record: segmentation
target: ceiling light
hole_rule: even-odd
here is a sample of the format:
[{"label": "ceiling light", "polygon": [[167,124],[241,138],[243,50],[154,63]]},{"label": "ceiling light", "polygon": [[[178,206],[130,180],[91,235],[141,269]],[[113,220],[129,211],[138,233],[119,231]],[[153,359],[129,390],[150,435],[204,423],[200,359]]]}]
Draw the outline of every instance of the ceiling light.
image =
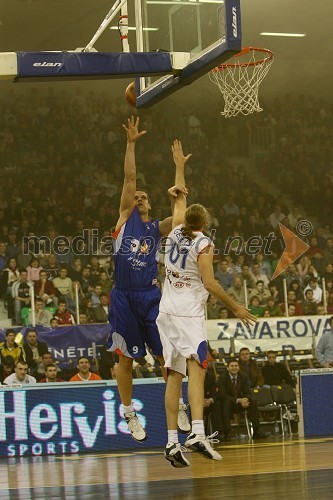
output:
[{"label": "ceiling light", "polygon": [[288,33],[270,32],[261,32],[260,35],[265,36],[285,37],[304,37],[307,35],[304,33]]}]

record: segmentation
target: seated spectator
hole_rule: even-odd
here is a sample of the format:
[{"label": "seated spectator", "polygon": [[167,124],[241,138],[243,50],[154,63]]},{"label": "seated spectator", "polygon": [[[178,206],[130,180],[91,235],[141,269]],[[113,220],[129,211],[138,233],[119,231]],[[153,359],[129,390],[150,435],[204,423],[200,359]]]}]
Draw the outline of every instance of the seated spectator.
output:
[{"label": "seated spectator", "polygon": [[268,221],[270,225],[273,229],[274,230],[278,228],[280,222],[281,223],[286,216],[283,212],[282,214],[282,209],[280,205],[276,205],[274,209],[274,212],[271,213],[268,219]]},{"label": "seated spectator", "polygon": [[60,325],[74,325],[75,321],[73,316],[71,312],[67,309],[66,305],[66,301],[64,299],[60,299],[59,301],[58,308],[54,315],[54,317],[57,321],[59,326]]},{"label": "seated spectator", "polygon": [[281,302],[281,295],[278,288],[278,284],[274,281],[273,281],[269,283],[268,288],[270,292],[270,294],[274,299],[276,304]]},{"label": "seated spectator", "polygon": [[23,347],[25,354],[25,358],[30,370],[35,372],[42,363],[42,356],[49,353],[47,344],[44,342],[38,340],[37,332],[33,329],[28,329]]},{"label": "seated spectator", "polygon": [[[52,318],[52,313],[48,310],[44,308],[44,304],[42,299],[38,297],[35,301],[35,324],[37,325],[41,325],[47,327],[50,325],[50,322]],[[33,319],[32,311],[30,311],[28,319],[29,325],[33,324],[32,318]]]},{"label": "seated spectator", "polygon": [[57,262],[57,259],[55,254],[51,254],[49,255],[48,255],[45,263],[43,267],[43,268],[47,273],[48,280],[53,281],[59,274],[59,266]]},{"label": "seated spectator", "polygon": [[98,283],[94,286],[94,290],[91,294],[92,307],[94,308],[100,305],[101,304],[100,300],[100,296],[102,292],[102,288],[100,284]]},{"label": "seated spectator", "polygon": [[100,376],[90,371],[90,363],[89,359],[84,356],[80,356],[82,357],[78,358],[77,363],[78,373],[71,378],[69,382],[80,381],[86,381],[101,380]]},{"label": "seated spectator", "polygon": [[89,297],[85,297],[82,302],[83,308],[82,312],[86,313],[87,323],[95,323],[95,320],[94,309],[92,306],[91,298]]},{"label": "seated spectator", "polygon": [[272,296],[268,298],[266,307],[264,312],[267,311],[268,311],[269,315],[267,316],[272,317],[279,317],[283,316],[283,314],[278,304],[276,304],[273,297]]},{"label": "seated spectator", "polygon": [[276,361],[276,354],[270,349],[267,353],[267,361],[265,365],[262,369],[262,374],[264,378],[264,384],[269,386],[274,385],[288,384],[295,387],[295,383],[289,371],[285,365]]},{"label": "seated spectator", "polygon": [[[296,298],[296,294],[293,290],[289,290],[287,293],[287,299],[288,307],[292,304],[295,308],[295,314],[292,315],[300,316],[304,314],[302,306],[302,303],[297,301]],[[285,303],[280,303],[280,308],[283,314],[285,313]]]},{"label": "seated spectator", "polygon": [[233,278],[232,274],[228,271],[228,260],[224,259],[217,265],[217,270],[214,275],[217,280],[224,290],[227,291],[233,284]]},{"label": "seated spectator", "polygon": [[[75,308],[73,283],[71,279],[67,275],[67,270],[66,266],[60,266],[59,276],[53,279],[53,284],[56,290],[56,296],[60,299],[64,299],[68,308],[70,309]],[[61,303],[59,299],[59,304]]]},{"label": "seated spectator", "polygon": [[252,314],[257,317],[262,317],[264,312],[264,307],[262,306],[260,306],[259,299],[255,294],[250,300],[249,309],[251,313]]},{"label": "seated spectator", "polygon": [[39,280],[40,272],[43,268],[40,266],[39,261],[36,257],[32,258],[28,267],[27,266],[28,280],[35,282]]},{"label": "seated spectator", "polygon": [[319,303],[322,301],[322,290],[319,286],[318,283],[317,278],[313,277],[311,277],[308,285],[305,287],[304,292],[304,296],[305,298],[305,294],[308,289],[312,289],[313,291],[313,296],[316,302]]},{"label": "seated spectator", "polygon": [[107,323],[108,321],[109,307],[108,295],[102,292],[99,297],[100,299],[100,304],[93,308],[93,312],[95,321],[97,323]]},{"label": "seated spectator", "polygon": [[[42,354],[41,359],[41,363],[38,364],[37,370],[34,371],[33,374],[37,380],[37,381],[45,377],[45,367],[49,364],[55,363],[54,362],[51,352],[47,352]],[[57,368],[58,373],[61,371],[60,368]]]},{"label": "seated spectator", "polygon": [[64,380],[58,377],[58,368],[56,364],[54,363],[50,363],[45,366],[45,377],[39,380],[38,379],[38,383],[47,383],[60,382],[64,382]]},{"label": "seated spectator", "polygon": [[20,269],[20,279],[12,285],[12,294],[14,301],[14,305],[15,321],[17,325],[22,324],[21,313],[21,309],[24,307],[31,307],[31,294],[33,290],[33,282],[28,280],[28,272],[24,269]]},{"label": "seated spectator", "polygon": [[260,274],[266,275],[266,277],[267,277],[269,281],[272,275],[272,270],[271,263],[266,259],[264,254],[260,252],[256,255],[255,260],[255,264],[256,262],[259,266],[259,270]]},{"label": "seated spectator", "polygon": [[231,317],[231,313],[228,308],[222,307],[221,306],[220,311],[219,318],[217,319],[227,319]]},{"label": "seated spectator", "polygon": [[208,320],[213,319],[218,319],[221,308],[217,300],[214,296],[210,295],[209,294],[207,305],[207,318]]},{"label": "seated spectator", "polygon": [[43,302],[47,306],[53,306],[57,307],[58,303],[58,299],[56,296],[56,290],[52,281],[47,279],[47,274],[46,270],[42,269],[39,274],[39,279],[34,283],[34,289],[35,295],[39,297]]},{"label": "seated spectator", "polygon": [[81,282],[82,263],[80,257],[75,257],[73,260],[71,265],[68,271],[68,275],[70,279],[74,282],[74,281],[78,281]]},{"label": "seated spectator", "polygon": [[318,304],[313,295],[313,289],[309,288],[305,291],[304,296],[304,298],[302,302],[302,307],[304,315],[314,315],[316,314],[317,304]]},{"label": "seated spectator", "polygon": [[204,391],[204,417],[205,419],[209,416],[211,420],[212,432],[218,432],[218,438],[221,439],[223,432],[223,427],[221,415],[221,404],[220,400],[218,396],[218,392],[217,385],[214,374],[208,369],[205,376]]},{"label": "seated spectator", "polygon": [[266,275],[260,272],[260,268],[258,263],[254,262],[251,267],[251,274],[256,284],[259,282],[257,281],[263,281],[265,287],[268,287],[269,283],[269,280]]},{"label": "seated spectator", "polygon": [[[110,293],[112,288],[112,283],[111,279],[109,279],[107,274],[106,271],[102,271],[100,274],[100,279],[99,283],[101,287],[102,292],[108,295],[109,296]],[[162,266],[162,270],[163,268],[165,273],[165,268],[166,267]],[[161,282],[161,281],[158,276],[157,280]],[[163,280],[162,283],[164,280],[163,278]]]},{"label": "seated spectator", "polygon": [[4,380],[4,385],[21,384],[35,384],[37,380],[33,377],[27,374],[28,370],[28,364],[24,361],[18,361],[15,365],[15,372],[10,375],[6,378]]},{"label": "seated spectator", "polygon": [[89,266],[85,266],[82,268],[80,281],[81,283],[81,288],[84,295],[85,295],[93,291],[94,289],[91,278],[91,271]]},{"label": "seated spectator", "polygon": [[12,295],[12,284],[19,280],[20,276],[19,270],[17,266],[17,263],[15,258],[8,259],[6,267],[2,271],[0,277],[1,296],[5,295],[11,297]]},{"label": "seated spectator", "polygon": [[240,278],[238,277],[234,278],[234,282],[233,286],[229,288],[227,292],[229,295],[232,294],[235,296],[235,299],[238,304],[245,305],[245,294],[244,287]]},{"label": "seated spectator", "polygon": [[250,268],[247,264],[243,264],[242,268],[242,272],[236,276],[239,277],[241,279],[242,285],[244,285],[244,281],[246,281],[246,283],[248,291],[250,291],[254,288],[256,283],[251,273],[250,272]]},{"label": "seated spectator", "polygon": [[294,291],[296,296],[296,301],[301,302],[303,302],[302,301],[304,297],[300,282],[296,280],[292,280],[290,283],[289,287],[289,291]]},{"label": "seated spectator", "polygon": [[329,324],[331,329],[323,334],[319,341],[317,345],[316,352],[316,358],[319,363],[325,368],[333,368],[333,315],[329,320]]},{"label": "seated spectator", "polygon": [[10,375],[14,373],[15,369],[15,362],[13,357],[9,355],[5,355],[1,360],[0,371],[0,383],[3,384],[4,379],[8,377]]},{"label": "seated spectator", "polygon": [[234,413],[240,413],[246,410],[252,423],[253,429],[253,438],[264,438],[268,436],[260,432],[259,414],[256,401],[251,401],[252,395],[245,376],[240,372],[239,361],[232,359],[228,360],[227,372],[220,376],[217,382],[218,394],[218,398],[221,404],[222,422],[225,440],[230,439],[230,433],[231,429],[230,420]]},{"label": "seated spectator", "polygon": [[284,313],[284,316],[290,317],[297,316],[296,311],[296,306],[293,304],[288,304],[288,314]]},{"label": "seated spectator", "polygon": [[79,315],[79,324],[81,325],[88,324],[87,319],[87,317],[85,313],[84,312],[80,312]]},{"label": "seated spectator", "polygon": [[50,327],[51,329],[55,329],[59,327],[59,323],[57,319],[53,317],[52,319],[51,317],[50,323]]},{"label": "seated spectator", "polygon": [[90,277],[92,285],[95,286],[100,280],[100,273],[105,270],[101,267],[97,256],[92,256],[90,259],[89,268],[90,266]]},{"label": "seated spectator", "polygon": [[271,296],[269,289],[265,286],[263,281],[259,280],[258,282],[257,280],[256,286],[250,293],[250,299],[255,296],[259,299],[259,302],[260,306],[265,306],[267,303],[268,298]]},{"label": "seated spectator", "polygon": [[244,347],[239,352],[239,369],[240,373],[244,376],[247,382],[249,388],[254,388],[263,385],[264,381],[261,370],[259,366],[256,361],[251,358],[251,354],[248,348]]},{"label": "seated spectator", "polygon": [[316,311],[316,315],[325,315],[326,313],[324,305],[317,305]]},{"label": "seated spectator", "polygon": [[8,329],[5,334],[6,340],[0,343],[0,360],[9,355],[14,359],[15,365],[19,361],[25,361],[25,354],[22,347],[15,342],[16,334],[14,330]]}]

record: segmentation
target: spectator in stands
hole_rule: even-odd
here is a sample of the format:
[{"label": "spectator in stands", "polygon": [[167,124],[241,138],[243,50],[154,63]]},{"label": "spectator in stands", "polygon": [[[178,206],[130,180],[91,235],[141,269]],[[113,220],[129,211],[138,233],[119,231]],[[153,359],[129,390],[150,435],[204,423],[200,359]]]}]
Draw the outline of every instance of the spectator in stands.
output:
[{"label": "spectator in stands", "polygon": [[99,374],[103,380],[113,379],[115,378],[114,373],[114,366],[119,363],[119,359],[118,355],[114,352],[107,351],[106,346],[103,346],[100,350],[99,370]]},{"label": "spectator in stands", "polygon": [[318,239],[314,236],[312,236],[309,242],[310,248],[307,250],[306,255],[311,259],[311,263],[312,263],[320,270],[322,269],[321,265],[322,267],[324,253],[323,249],[319,247],[318,243]]},{"label": "spectator in stands", "polygon": [[249,309],[251,313],[252,314],[257,317],[263,317],[264,309],[266,309],[262,306],[260,306],[259,298],[255,295],[251,297],[249,305]]},{"label": "spectator in stands", "polygon": [[275,302],[276,303],[277,303],[281,302],[280,297],[282,294],[281,295],[278,288],[278,284],[274,281],[271,281],[268,286],[269,292],[270,290],[270,295],[274,298]]},{"label": "spectator in stands", "polygon": [[95,307],[100,305],[101,304],[100,300],[100,296],[102,292],[102,288],[100,284],[98,283],[94,286],[94,290],[91,294],[92,307],[95,308]]},{"label": "spectator in stands", "polygon": [[81,284],[82,261],[81,263],[81,257],[74,257],[71,265],[69,268],[68,272],[68,276],[73,282],[78,280]]},{"label": "spectator in stands", "polygon": [[[37,381],[45,377],[45,374],[46,366],[50,364],[55,364],[51,353],[50,352],[46,352],[42,354],[41,359],[41,363],[39,363],[37,368],[34,372],[33,374],[37,380]],[[58,374],[59,374],[61,370],[59,369],[61,368],[57,367]]]},{"label": "spectator in stands", "polygon": [[316,313],[317,306],[317,302],[314,298],[312,289],[308,288],[304,293],[304,297],[302,303],[302,307],[304,315],[315,315]]},{"label": "spectator in stands", "polygon": [[316,306],[316,315],[323,315],[327,314],[325,310],[325,306],[320,304]]},{"label": "spectator in stands", "polygon": [[[64,299],[68,308],[73,309],[75,308],[73,283],[71,279],[67,275],[67,266],[61,266],[59,272],[59,276],[53,279],[53,284],[56,290],[56,296],[60,299]],[[59,304],[61,303],[59,299]]]},{"label": "spectator in stands", "polygon": [[107,323],[108,321],[109,305],[108,295],[107,294],[102,292],[99,296],[100,300],[100,304],[93,307],[93,311],[94,319],[96,323]]},{"label": "spectator in stands", "polygon": [[4,379],[4,385],[21,384],[35,384],[37,380],[33,377],[27,374],[28,370],[28,365],[25,361],[21,360],[23,361],[17,361],[15,365],[15,372]]},{"label": "spectator in stands", "polygon": [[28,267],[27,266],[28,280],[29,280],[35,283],[35,282],[39,281],[40,277],[40,273],[43,268],[41,267],[39,263],[39,259],[35,258],[32,258]]},{"label": "spectator in stands", "polygon": [[228,362],[227,371],[220,376],[217,382],[218,394],[218,398],[221,404],[222,418],[224,434],[225,440],[229,440],[231,429],[230,422],[231,416],[235,413],[240,413],[246,410],[252,423],[253,429],[253,438],[264,438],[268,436],[260,432],[259,414],[256,401],[252,400],[252,395],[248,385],[246,376],[241,373],[239,363],[237,360],[231,359]]},{"label": "spectator in stands", "polygon": [[326,245],[323,251],[323,264],[325,265],[329,263],[333,263],[333,238],[329,237],[328,237],[326,241]]},{"label": "spectator in stands", "polygon": [[276,230],[281,222],[285,219],[286,215],[282,213],[282,210],[280,205],[276,205],[274,209],[274,212],[271,213],[268,219],[268,221],[273,230]]},{"label": "spectator in stands", "polygon": [[300,276],[298,274],[295,264],[290,264],[286,270],[283,274],[283,278],[285,278],[287,283],[287,287],[290,288],[291,283],[296,282],[301,286],[302,284],[302,280]]},{"label": "spectator in stands", "polygon": [[291,229],[295,229],[297,225],[298,222],[302,219],[302,215],[301,215],[298,207],[297,205],[293,207],[291,211],[287,216],[289,225]]},{"label": "spectator in stands", "polygon": [[228,264],[227,260],[223,259],[218,265],[214,276],[219,282],[223,289],[226,291],[233,285],[233,278],[232,274],[228,271]]},{"label": "spectator in stands", "polygon": [[304,282],[305,277],[308,275],[308,272],[311,261],[306,255],[303,255],[300,260],[296,265],[297,270],[298,274]]},{"label": "spectator in stands", "polygon": [[81,325],[89,323],[87,321],[87,317],[85,313],[81,312],[79,314],[79,324]]},{"label": "spectator in stands", "polygon": [[211,295],[209,295],[207,305],[207,318],[208,320],[213,319],[219,319],[221,307],[216,298]]},{"label": "spectator in stands", "polygon": [[224,307],[222,307],[220,308],[219,319],[228,319],[230,317],[229,314],[229,310],[226,308]]},{"label": "spectator in stands", "polygon": [[45,377],[39,380],[38,379],[38,383],[47,383],[60,382],[64,382],[64,380],[58,377],[58,368],[56,364],[54,363],[50,363],[45,366]]},{"label": "spectator in stands", "polygon": [[82,381],[86,381],[101,380],[100,376],[90,371],[90,362],[88,358],[84,356],[82,356],[78,358],[77,363],[78,373],[71,378],[69,382]]},{"label": "spectator in stands", "polygon": [[58,304],[58,308],[54,316],[58,323],[58,325],[74,325],[75,321],[73,316],[71,312],[67,309],[66,304],[66,300],[62,299],[60,299]]},{"label": "spectator in stands", "polygon": [[304,291],[304,298],[306,293],[306,292],[308,289],[312,289],[313,291],[313,296],[316,302],[319,303],[322,301],[322,289],[319,287],[317,279],[315,277],[311,277],[309,283],[305,288]]},{"label": "spectator in stands", "polygon": [[[107,274],[106,271],[101,271],[100,275],[100,279],[99,283],[101,287],[102,292],[108,295],[108,297],[110,293],[112,288],[112,283],[111,279],[109,279]],[[162,266],[162,269],[164,269],[164,274],[165,272],[165,268],[166,267]]]},{"label": "spectator in stands", "polygon": [[59,327],[59,323],[57,319],[53,317],[50,321],[50,327],[51,329],[55,329]]},{"label": "spectator in stands", "polygon": [[0,343],[0,359],[3,359],[4,357],[9,355],[13,357],[15,365],[18,360],[25,361],[25,354],[22,347],[15,342],[16,334],[13,329],[8,329],[5,334],[6,340]]},{"label": "spectator in stands", "polygon": [[269,281],[272,275],[272,268],[270,262],[266,259],[265,258],[264,254],[260,252],[256,255],[255,260],[255,264],[256,262],[259,266],[259,272],[267,277]]},{"label": "spectator in stands", "polygon": [[[296,298],[296,294],[293,290],[289,290],[287,293],[287,300],[288,306],[291,305],[295,306],[295,314],[293,315],[300,316],[304,314],[301,301],[297,301]],[[283,314],[285,313],[285,304],[284,302],[279,305]]]},{"label": "spectator in stands", "polygon": [[[322,275],[322,278],[325,278],[326,282],[329,280],[332,282],[333,280],[333,263],[331,262],[330,262],[326,264],[324,272]],[[327,283],[326,284],[327,286]]]},{"label": "spectator in stands", "polygon": [[104,269],[100,267],[99,261],[97,256],[92,256],[90,260],[89,266],[90,268],[90,277],[92,285],[95,286],[100,280],[100,274],[103,270]]},{"label": "spectator in stands", "polygon": [[5,267],[8,260],[8,256],[6,252],[6,244],[4,241],[0,241],[0,271],[2,271]]},{"label": "spectator in stands", "polygon": [[267,303],[264,312],[265,314],[265,311],[268,311],[268,317],[279,317],[283,316],[283,314],[278,304],[276,304],[274,298],[271,296],[270,296],[267,301]]},{"label": "spectator in stands", "polygon": [[13,258],[9,258],[5,267],[1,273],[1,293],[5,293],[8,295],[12,295],[12,291],[11,293],[13,283],[19,280],[20,276],[19,270],[17,264],[16,258],[11,257]]},{"label": "spectator in stands", "polygon": [[264,286],[264,282],[262,280],[258,280],[260,281],[257,281],[256,286],[250,293],[250,299],[255,296],[259,299],[259,304],[264,307],[267,303],[268,298],[272,296],[271,295],[270,292],[268,288]]},{"label": "spectator in stands", "polygon": [[298,280],[293,280],[290,282],[289,289],[295,292],[296,300],[297,301],[301,303],[304,297],[301,287],[301,286]]},{"label": "spectator in stands", "polygon": [[[211,370],[207,370],[205,377],[204,388],[204,419],[210,418],[212,430],[212,432],[218,432],[218,439],[222,439],[223,435],[223,427],[221,415],[221,403],[218,394],[218,390],[216,381],[214,373],[213,374]],[[210,433],[207,428],[207,435]]]},{"label": "spectator in stands", "polygon": [[86,295],[94,290],[91,279],[91,270],[89,266],[85,266],[82,268],[80,281],[81,283],[81,288],[84,295]]},{"label": "spectator in stands", "polygon": [[330,330],[325,332],[320,339],[317,345],[316,352],[316,359],[323,367],[328,368],[333,368],[333,315],[329,320]]},{"label": "spectator in stands", "polygon": [[227,201],[223,206],[224,212],[227,218],[230,219],[234,219],[240,215],[240,211],[238,205],[235,204],[234,200],[234,196],[230,193],[227,197]]},{"label": "spectator in stands", "polygon": [[12,294],[14,301],[14,305],[15,321],[17,325],[22,324],[21,315],[21,309],[24,307],[30,307],[31,303],[31,293],[33,293],[33,282],[28,280],[28,272],[24,269],[20,269],[20,279],[12,285]]},{"label": "spectator in stands", "polygon": [[28,329],[23,347],[25,355],[25,359],[31,371],[36,371],[42,363],[42,356],[47,353],[48,355],[48,347],[46,343],[38,340],[37,332],[33,329]]},{"label": "spectator in stands", "polygon": [[294,387],[296,385],[289,371],[285,365],[276,361],[276,355],[274,351],[270,350],[266,352],[267,360],[265,365],[262,369],[262,374],[264,378],[264,383],[269,386],[274,385],[288,384]]},{"label": "spectator in stands", "polygon": [[239,352],[239,367],[240,373],[244,375],[246,379],[247,383],[250,388],[258,387],[263,385],[264,381],[261,371],[261,369],[255,360],[252,360],[250,350],[244,346]]},{"label": "spectator in stands", "polygon": [[54,254],[50,254],[49,256],[48,254],[46,261],[44,265],[44,269],[47,273],[47,276],[48,280],[53,281],[59,274],[59,266],[57,262],[56,255]]},{"label": "spectator in stands", "polygon": [[243,264],[242,268],[242,272],[236,276],[239,277],[241,279],[242,285],[244,285],[244,281],[246,281],[248,291],[250,291],[255,287],[256,283],[256,282],[250,271],[250,269],[249,265],[245,264]]},{"label": "spectator in stands", "polygon": [[263,281],[265,287],[267,287],[269,283],[269,280],[266,275],[261,273],[260,271],[259,264],[255,262],[254,262],[251,267],[251,274],[256,284],[257,284],[258,281]]},{"label": "spectator in stands", "polygon": [[42,269],[39,273],[39,278],[34,284],[34,289],[35,295],[41,299],[45,306],[53,306],[57,307],[58,303],[58,299],[56,296],[56,290],[52,281],[47,279],[47,274],[46,270]]},{"label": "spectator in stands", "polygon": [[293,304],[288,304],[288,315],[284,313],[284,315],[290,317],[297,316],[296,311],[296,306]]},{"label": "spectator in stands", "polygon": [[238,277],[234,278],[234,282],[233,286],[229,288],[227,292],[229,295],[232,294],[235,296],[235,299],[238,304],[245,305],[245,294],[244,287],[240,278]]},{"label": "spectator in stands", "polygon": [[251,213],[249,216],[247,224],[245,226],[244,232],[244,236],[246,240],[254,236],[258,236],[262,235],[264,231],[264,227],[258,220],[255,214]]},{"label": "spectator in stands", "polygon": [[15,369],[15,363],[14,359],[11,355],[7,355],[2,358],[1,357],[0,372],[0,383],[3,384],[4,379],[8,377],[10,375],[14,373]]}]

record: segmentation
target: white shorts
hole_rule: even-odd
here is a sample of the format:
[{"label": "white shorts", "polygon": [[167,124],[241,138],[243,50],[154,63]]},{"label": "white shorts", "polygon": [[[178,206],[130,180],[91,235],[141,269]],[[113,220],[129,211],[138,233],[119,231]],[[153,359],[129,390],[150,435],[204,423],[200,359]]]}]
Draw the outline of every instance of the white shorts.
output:
[{"label": "white shorts", "polygon": [[207,368],[207,336],[204,317],[183,317],[175,316],[160,312],[156,321],[158,327],[163,348],[163,354],[165,362],[165,368],[174,370],[186,376],[186,360],[190,358],[195,358],[203,368]]}]

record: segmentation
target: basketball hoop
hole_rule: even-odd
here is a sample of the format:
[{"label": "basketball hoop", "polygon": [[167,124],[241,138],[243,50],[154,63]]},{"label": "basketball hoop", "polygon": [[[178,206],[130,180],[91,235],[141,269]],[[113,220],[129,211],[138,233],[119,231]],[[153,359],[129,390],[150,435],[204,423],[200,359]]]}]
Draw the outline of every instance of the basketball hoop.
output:
[{"label": "basketball hoop", "polygon": [[262,48],[245,47],[231,59],[232,63],[224,63],[210,71],[209,76],[210,80],[218,86],[223,96],[225,103],[224,111],[220,113],[226,117],[233,117],[240,113],[244,115],[262,111],[262,109],[259,104],[258,95],[259,85],[267,74],[274,60],[274,55],[270,50]]}]

